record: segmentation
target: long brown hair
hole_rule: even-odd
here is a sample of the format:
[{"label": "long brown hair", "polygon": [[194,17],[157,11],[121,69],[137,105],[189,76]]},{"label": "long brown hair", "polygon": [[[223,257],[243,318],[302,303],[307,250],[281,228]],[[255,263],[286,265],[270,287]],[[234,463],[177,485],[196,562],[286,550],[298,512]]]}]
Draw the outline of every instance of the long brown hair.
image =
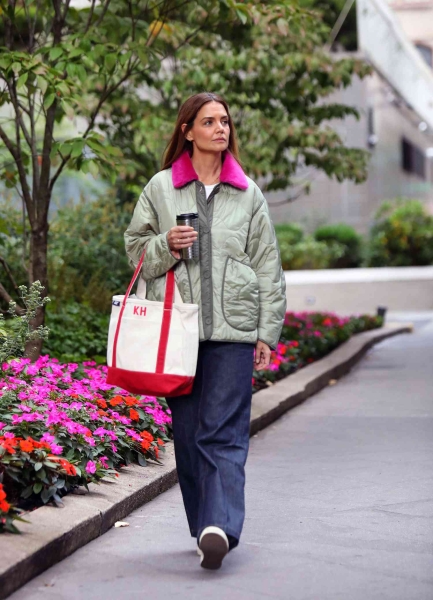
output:
[{"label": "long brown hair", "polygon": [[[223,105],[228,115],[230,130],[228,149],[239,163],[239,153],[235,127],[230,114],[228,104],[222,97],[217,94],[205,92],[194,95],[187,99],[182,105],[179,111],[177,120],[173,134],[164,153],[162,163],[162,170],[170,168],[180,155],[187,149],[192,154],[193,144],[185,138],[187,134],[193,126],[194,121],[198,113],[202,106],[210,102],[217,102]],[[184,123],[188,124],[183,133],[181,128]]]}]

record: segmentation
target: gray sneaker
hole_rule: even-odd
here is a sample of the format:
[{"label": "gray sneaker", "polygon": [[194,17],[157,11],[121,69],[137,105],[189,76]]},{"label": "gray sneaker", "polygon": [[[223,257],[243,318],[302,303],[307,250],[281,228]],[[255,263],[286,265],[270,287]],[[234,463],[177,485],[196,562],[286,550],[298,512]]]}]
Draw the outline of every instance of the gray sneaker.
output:
[{"label": "gray sneaker", "polygon": [[200,537],[199,542],[198,554],[201,557],[200,564],[203,568],[210,569],[220,569],[223,560],[229,550],[229,544],[228,539],[224,531],[218,527],[210,526],[204,529]]}]

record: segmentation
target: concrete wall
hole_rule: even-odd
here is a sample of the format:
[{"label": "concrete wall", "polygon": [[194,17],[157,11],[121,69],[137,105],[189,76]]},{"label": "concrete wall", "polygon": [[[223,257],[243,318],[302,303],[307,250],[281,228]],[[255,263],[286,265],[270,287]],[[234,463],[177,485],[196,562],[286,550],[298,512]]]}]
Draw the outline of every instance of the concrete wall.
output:
[{"label": "concrete wall", "polygon": [[286,271],[286,278],[288,311],[329,311],[343,314],[367,312],[375,313],[378,306],[385,306],[390,311],[433,311],[433,267],[400,267],[396,268],[345,269],[307,271]]},{"label": "concrete wall", "polygon": [[433,160],[426,158],[427,176],[425,180],[418,176],[403,171],[401,144],[403,136],[426,153],[428,148],[433,146],[433,138],[419,130],[420,119],[403,103],[379,74],[375,73],[370,77],[362,81],[355,77],[350,87],[333,95],[329,100],[357,107],[360,112],[360,120],[350,117],[341,122],[332,123],[346,144],[351,147],[368,148],[368,133],[367,116],[369,107],[373,107],[373,120],[377,143],[370,151],[369,172],[367,181],[359,185],[347,181],[339,183],[314,169],[299,171],[299,178],[306,177],[312,181],[311,194],[303,194],[293,202],[282,203],[293,191],[266,193],[272,216],[275,223],[294,221],[302,223],[309,231],[321,224],[346,222],[364,234],[372,224],[374,213],[383,201],[401,196],[422,199],[433,214]]}]

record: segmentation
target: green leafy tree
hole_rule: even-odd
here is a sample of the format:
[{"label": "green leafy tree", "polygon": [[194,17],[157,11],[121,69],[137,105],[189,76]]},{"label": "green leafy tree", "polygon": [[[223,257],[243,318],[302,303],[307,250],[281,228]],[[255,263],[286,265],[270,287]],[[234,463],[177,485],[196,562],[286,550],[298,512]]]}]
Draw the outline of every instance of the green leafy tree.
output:
[{"label": "green leafy tree", "polygon": [[[339,179],[364,180],[366,156],[361,150],[346,148],[336,132],[326,125],[327,120],[357,114],[353,108],[319,102],[339,87],[349,85],[353,74],[364,75],[368,70],[358,60],[336,60],[323,50],[329,30],[316,13],[300,8],[294,1],[240,2],[233,0],[116,0],[92,1],[86,9],[77,9],[67,0],[10,0],[1,11],[0,104],[9,111],[0,124],[0,177],[6,186],[18,190],[29,220],[29,284],[37,280],[47,289],[48,212],[54,188],[63,170],[70,169],[123,182],[122,188],[135,194],[159,167],[160,156],[180,104],[189,94],[209,88],[226,95],[241,133],[242,153],[246,168],[255,177],[265,176],[267,189],[286,188],[300,165],[314,166]],[[34,321],[36,327],[43,323],[44,311],[39,310]],[[65,136],[65,123],[73,133]]]},{"label": "green leafy tree", "polygon": [[[355,109],[341,104],[326,102],[326,98],[338,88],[349,86],[354,75],[364,76],[370,71],[365,64],[353,58],[338,59],[324,50],[330,29],[321,19],[320,13],[300,8],[292,1],[256,3],[249,8],[251,17],[244,25],[234,21],[199,32],[189,44],[179,47],[175,44],[176,32],[169,28],[160,33],[170,51],[164,69],[150,74],[140,87],[117,91],[111,98],[105,122],[100,125],[115,147],[121,148],[127,158],[123,182],[135,198],[149,177],[160,168],[160,158],[170,135],[179,105],[191,94],[207,90],[219,92],[228,100],[240,138],[242,158],[247,171],[254,177],[264,177],[264,188],[268,190],[284,189],[292,183],[299,167],[314,167],[341,181],[347,178],[360,183],[366,178],[367,151],[346,147],[338,134],[329,124],[330,120],[359,115]],[[301,187],[304,192],[309,186],[308,179]]]},{"label": "green leafy tree", "polygon": [[[65,168],[106,176],[114,180],[125,164],[120,147],[111,145],[98,127],[98,123],[108,112],[112,95],[141,85],[156,76],[168,54],[188,43],[204,28],[214,28],[222,21],[247,21],[250,9],[244,3],[233,0],[142,0],[104,0],[99,3],[93,0],[87,9],[77,9],[67,0],[10,0],[1,4],[0,106],[6,106],[8,116],[0,120],[0,135],[3,145],[0,149],[0,177],[6,186],[18,190],[28,215],[30,249],[29,284],[38,281],[47,289],[48,213],[54,187]],[[62,126],[68,119],[74,121],[76,133],[70,137],[62,135]],[[44,311],[41,307],[33,320],[36,328],[44,322]],[[168,45],[161,34],[169,30],[172,42]],[[40,343],[33,355],[40,351]]]}]

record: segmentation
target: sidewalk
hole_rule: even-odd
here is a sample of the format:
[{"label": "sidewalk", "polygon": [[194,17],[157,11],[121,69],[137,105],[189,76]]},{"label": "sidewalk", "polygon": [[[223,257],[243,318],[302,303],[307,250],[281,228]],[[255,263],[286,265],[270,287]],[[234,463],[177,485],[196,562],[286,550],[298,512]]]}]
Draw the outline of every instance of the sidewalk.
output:
[{"label": "sidewalk", "polygon": [[199,568],[193,539],[189,538],[178,485],[125,518],[131,527],[111,530],[32,581],[9,598],[14,600],[71,599],[79,596],[87,600],[153,598],[157,599],[239,599],[272,598],[300,600],[431,600],[433,596],[433,323],[421,322],[412,335],[393,338],[375,347],[349,375],[311,398],[252,439],[247,471],[247,517],[240,547],[230,554],[220,572],[207,572]]}]

